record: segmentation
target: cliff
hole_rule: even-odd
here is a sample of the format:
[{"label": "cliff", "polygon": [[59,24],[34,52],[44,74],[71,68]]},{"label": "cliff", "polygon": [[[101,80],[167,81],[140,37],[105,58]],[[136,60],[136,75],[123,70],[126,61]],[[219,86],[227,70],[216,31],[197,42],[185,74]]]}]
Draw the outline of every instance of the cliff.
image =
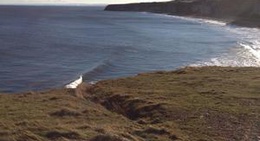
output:
[{"label": "cliff", "polygon": [[101,81],[94,85],[82,84],[76,90],[64,89],[52,90],[44,92],[34,92],[19,94],[0,94],[0,141],[61,141],[65,140],[78,141],[159,141],[255,141],[259,140],[260,118],[260,91],[259,87],[260,81],[260,68],[228,68],[216,67],[188,68],[182,69],[170,72],[160,72],[140,74],[138,76],[118,79]]},{"label": "cliff", "polygon": [[143,12],[162,13],[171,15],[186,16],[205,18],[209,18],[226,21],[237,25],[252,27],[260,27],[260,0],[176,0],[168,2],[140,3],[129,4],[113,5],[108,5],[104,10],[111,11],[138,11]]}]

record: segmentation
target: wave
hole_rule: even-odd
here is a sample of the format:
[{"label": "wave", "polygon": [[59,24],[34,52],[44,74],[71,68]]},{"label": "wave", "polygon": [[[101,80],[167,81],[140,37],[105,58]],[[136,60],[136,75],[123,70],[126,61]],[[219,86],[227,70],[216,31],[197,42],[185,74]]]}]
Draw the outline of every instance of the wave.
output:
[{"label": "wave", "polygon": [[111,60],[104,60],[100,62],[95,66],[90,69],[81,75],[75,80],[72,81],[66,85],[65,84],[65,88],[70,89],[76,89],[82,82],[86,82],[92,85],[96,83],[100,80],[103,79],[103,75],[105,74],[113,71],[114,66]]},{"label": "wave", "polygon": [[228,67],[226,66],[237,67],[260,67],[260,49],[258,45],[257,44],[249,43],[237,43],[237,45],[229,50],[229,52],[221,55],[222,56],[212,58],[208,61],[200,62],[193,64],[189,65],[192,66],[223,66]]},{"label": "wave", "polygon": [[229,47],[229,52],[227,52],[223,54],[209,59],[210,60],[198,62],[194,64],[189,65],[191,66],[225,66],[244,67],[249,66],[256,67],[260,67],[260,38],[259,40],[260,34],[260,29],[256,28],[239,27],[239,26],[230,25],[225,22],[216,20],[197,18],[191,17],[187,17],[171,15],[160,14],[156,14],[156,15],[169,17],[177,19],[179,19],[191,22],[206,24],[220,26],[230,33],[237,37],[237,43],[233,47]]},{"label": "wave", "polygon": [[111,60],[107,59],[109,60],[104,60],[96,65],[96,66],[93,67],[88,71],[84,74],[84,79],[85,77],[87,82],[88,81],[90,83],[95,83],[100,79],[98,78],[102,78],[102,76],[101,75],[105,73],[113,71],[113,67],[114,69],[115,67]]},{"label": "wave", "polygon": [[[189,17],[179,16],[175,15],[159,14],[153,14],[156,15],[167,17],[169,17],[177,19],[185,20],[186,21],[199,23],[213,25],[224,26],[228,25],[226,22],[218,20],[208,19],[203,18]],[[142,12],[145,14],[147,14],[147,12]]]},{"label": "wave", "polygon": [[226,22],[215,20],[203,19],[199,19],[200,22],[210,24],[222,26],[226,26],[228,24]]},{"label": "wave", "polygon": [[192,64],[189,66],[224,66],[243,67],[249,66],[254,67],[260,67],[260,39],[259,41],[260,33],[260,29],[256,28],[251,28],[235,26],[230,25],[225,22],[216,20],[198,18],[190,17],[185,17],[172,15],[168,15],[158,14],[158,15],[170,17],[187,21],[192,22],[206,24],[220,26],[224,28],[227,31],[237,37],[237,44],[232,47],[230,47],[230,50],[222,55],[211,58],[207,61],[203,61]]},{"label": "wave", "polygon": [[260,61],[260,48],[256,46],[258,45],[256,44],[251,44],[239,43],[240,46],[244,47],[244,49],[251,53],[255,58],[257,61]]},{"label": "wave", "polygon": [[207,61],[195,63],[190,66],[223,66],[244,67],[260,67],[260,41],[259,36],[260,38],[260,29],[256,28],[251,28],[235,26],[225,26],[224,29],[230,33],[236,38],[235,40],[237,41],[235,45],[229,48],[228,52],[227,52],[223,54],[212,58]]},{"label": "wave", "polygon": [[83,82],[83,79],[82,74],[79,78],[72,82],[66,85],[65,88],[72,89],[76,89],[78,86],[79,85]]}]

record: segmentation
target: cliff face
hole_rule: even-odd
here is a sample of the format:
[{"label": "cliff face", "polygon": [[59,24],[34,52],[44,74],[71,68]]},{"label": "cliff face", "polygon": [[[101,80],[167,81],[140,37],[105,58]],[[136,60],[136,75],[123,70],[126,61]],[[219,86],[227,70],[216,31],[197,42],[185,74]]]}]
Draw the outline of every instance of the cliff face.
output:
[{"label": "cliff face", "polygon": [[163,13],[173,15],[186,16],[210,18],[222,20],[231,22],[231,23],[243,26],[256,27],[260,27],[260,0],[176,0],[168,2],[150,3],[140,3],[130,4],[112,5],[108,5],[104,10],[113,11],[134,11],[158,13]]}]

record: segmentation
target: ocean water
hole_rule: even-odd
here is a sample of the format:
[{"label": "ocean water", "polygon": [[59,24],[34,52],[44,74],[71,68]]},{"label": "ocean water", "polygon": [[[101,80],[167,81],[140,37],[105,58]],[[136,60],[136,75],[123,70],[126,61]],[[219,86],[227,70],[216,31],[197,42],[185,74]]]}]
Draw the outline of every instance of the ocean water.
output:
[{"label": "ocean water", "polygon": [[186,66],[249,66],[260,67],[260,34],[259,29],[242,28],[215,21],[187,18],[146,13],[122,12],[115,12],[103,11],[104,7],[42,6],[0,6],[0,92],[19,92],[35,90],[42,90],[51,88],[62,87],[82,75],[85,82],[93,82],[101,80],[127,76],[132,76],[144,72],[148,72],[160,70],[172,70]]}]

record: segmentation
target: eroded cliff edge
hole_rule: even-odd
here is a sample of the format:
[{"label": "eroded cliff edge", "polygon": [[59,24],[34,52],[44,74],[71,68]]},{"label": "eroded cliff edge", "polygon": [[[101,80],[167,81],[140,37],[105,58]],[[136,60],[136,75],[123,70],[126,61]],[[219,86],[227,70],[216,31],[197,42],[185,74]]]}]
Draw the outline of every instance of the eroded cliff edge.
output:
[{"label": "eroded cliff edge", "polygon": [[126,4],[108,5],[104,10],[111,11],[129,11],[144,12],[161,13],[165,14],[183,16],[187,16],[203,18],[207,18],[225,21],[229,23],[238,25],[242,26],[253,27],[260,27],[260,0],[177,0],[173,1],[165,2],[142,3]]},{"label": "eroded cliff edge", "polygon": [[101,81],[93,85],[83,83],[76,89],[63,89],[51,90],[44,92],[32,92],[16,94],[0,94],[0,141],[7,141],[104,141],[213,141],[258,141],[260,137],[259,131],[260,127],[260,68],[207,67],[197,68],[186,67],[178,70],[167,72],[162,71],[158,72],[140,74],[132,77]]}]

